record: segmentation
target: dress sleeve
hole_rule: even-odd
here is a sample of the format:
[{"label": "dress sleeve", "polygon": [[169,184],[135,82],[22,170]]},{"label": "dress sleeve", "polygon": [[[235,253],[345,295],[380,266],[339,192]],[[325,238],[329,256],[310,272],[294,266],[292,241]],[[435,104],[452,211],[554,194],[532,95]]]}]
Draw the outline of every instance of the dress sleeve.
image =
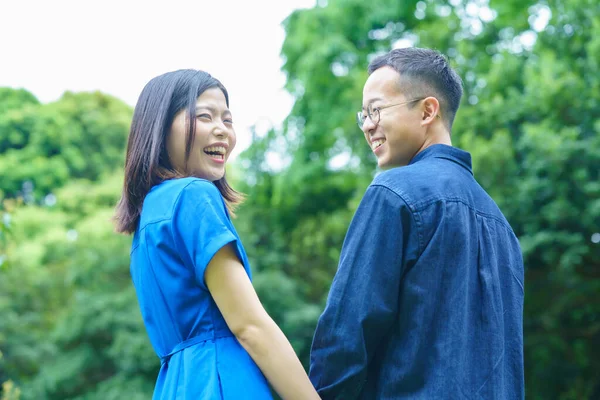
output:
[{"label": "dress sleeve", "polygon": [[[225,245],[237,241],[237,237],[234,233],[224,201],[215,185],[208,181],[194,180],[181,191],[174,207],[172,221],[172,233],[176,248],[184,263],[193,267],[197,282],[203,289],[208,290],[204,278],[206,268],[215,254]],[[238,253],[236,244],[235,248]]]},{"label": "dress sleeve", "polygon": [[398,304],[401,277],[404,271],[406,257],[414,248],[411,238],[416,237],[412,213],[402,198],[385,187],[371,186],[365,194],[350,224],[341,253],[338,269],[331,286],[325,309],[318,322],[311,351],[310,378],[323,399],[353,399],[359,397],[366,381],[369,364],[388,334],[398,314]]}]

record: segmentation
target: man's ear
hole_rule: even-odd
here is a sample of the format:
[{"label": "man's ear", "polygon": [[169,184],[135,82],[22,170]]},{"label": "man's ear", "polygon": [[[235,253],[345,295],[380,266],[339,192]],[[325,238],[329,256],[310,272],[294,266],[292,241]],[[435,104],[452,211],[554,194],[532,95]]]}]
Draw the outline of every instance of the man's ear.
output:
[{"label": "man's ear", "polygon": [[440,105],[438,100],[434,97],[428,97],[423,100],[422,107],[422,118],[421,125],[427,125],[431,124],[440,113]]}]

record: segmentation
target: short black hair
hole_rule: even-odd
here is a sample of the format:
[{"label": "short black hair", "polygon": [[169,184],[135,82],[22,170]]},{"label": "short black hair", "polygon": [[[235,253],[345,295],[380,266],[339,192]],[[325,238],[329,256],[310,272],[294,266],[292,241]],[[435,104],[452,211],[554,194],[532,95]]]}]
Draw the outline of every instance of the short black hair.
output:
[{"label": "short black hair", "polygon": [[430,96],[436,97],[440,103],[442,117],[450,131],[459,106],[463,92],[461,77],[449,66],[445,56],[434,50],[423,48],[404,48],[393,50],[372,60],[368,67],[369,75],[380,68],[389,66],[400,74],[399,86],[404,93],[413,98],[420,98]]}]

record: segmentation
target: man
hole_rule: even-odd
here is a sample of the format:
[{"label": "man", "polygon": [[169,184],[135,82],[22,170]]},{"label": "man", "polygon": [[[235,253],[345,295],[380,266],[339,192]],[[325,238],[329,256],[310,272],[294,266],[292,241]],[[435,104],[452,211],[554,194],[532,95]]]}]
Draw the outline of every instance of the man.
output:
[{"label": "man", "polygon": [[323,399],[519,399],[524,397],[522,316],[524,269],[519,243],[509,224],[494,202],[473,177],[470,154],[451,146],[451,129],[462,95],[462,82],[441,54],[428,49],[409,48],[394,50],[373,60],[368,68],[369,76],[363,90],[363,106],[356,119],[383,172],[376,177],[368,188],[353,218],[345,239],[337,272],[331,287],[326,307],[319,320],[312,347],[310,377]]}]

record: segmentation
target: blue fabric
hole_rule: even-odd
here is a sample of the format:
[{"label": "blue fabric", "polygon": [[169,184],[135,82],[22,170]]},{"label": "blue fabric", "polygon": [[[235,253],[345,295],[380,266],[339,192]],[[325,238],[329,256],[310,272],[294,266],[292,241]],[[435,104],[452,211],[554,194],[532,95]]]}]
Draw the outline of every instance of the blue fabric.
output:
[{"label": "blue fabric", "polygon": [[211,182],[194,178],[186,178],[166,181],[154,187],[145,198],[139,225],[133,239],[130,268],[142,315],[152,346],[161,360],[161,367],[156,384],[153,400],[243,399],[271,399],[269,387],[260,370],[229,330],[206,286],[204,279],[205,269],[216,252],[228,243],[232,243],[250,278],[251,274],[247,257],[227,212],[225,204],[217,188]]},{"label": "blue fabric", "polygon": [[509,224],[494,202],[473,178],[470,154],[452,146],[434,145],[419,153],[408,166],[392,169],[378,175],[367,190],[353,218],[345,239],[337,272],[332,284],[325,309],[319,320],[312,345],[310,377],[323,399],[524,399],[523,336],[524,267],[519,243]]}]

